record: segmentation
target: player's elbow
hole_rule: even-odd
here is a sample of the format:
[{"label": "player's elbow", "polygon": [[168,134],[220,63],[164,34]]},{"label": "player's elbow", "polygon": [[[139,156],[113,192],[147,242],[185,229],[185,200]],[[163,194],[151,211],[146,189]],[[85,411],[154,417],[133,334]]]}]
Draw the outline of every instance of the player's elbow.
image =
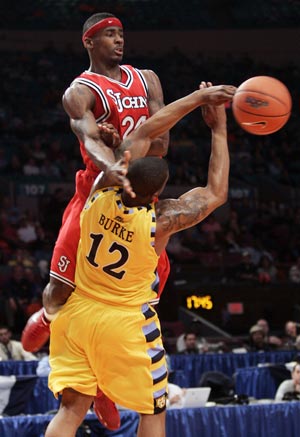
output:
[{"label": "player's elbow", "polygon": [[167,141],[159,137],[151,140],[151,145],[147,155],[150,156],[159,156],[164,157],[167,155],[168,151],[168,141]]},{"label": "player's elbow", "polygon": [[226,203],[228,199],[228,188],[227,190],[222,193],[221,192],[220,199],[220,206]]},{"label": "player's elbow", "polygon": [[221,206],[225,204],[227,202],[228,198],[228,194],[229,193],[225,194],[222,196],[220,196],[219,202],[219,206]]},{"label": "player's elbow", "polygon": [[161,149],[161,156],[164,157],[167,155],[168,151],[169,141],[167,140],[162,140]]},{"label": "player's elbow", "polygon": [[227,202],[228,198],[228,184],[226,184],[226,186],[219,187],[219,189],[215,191],[214,195],[216,206],[216,208],[221,206]]}]

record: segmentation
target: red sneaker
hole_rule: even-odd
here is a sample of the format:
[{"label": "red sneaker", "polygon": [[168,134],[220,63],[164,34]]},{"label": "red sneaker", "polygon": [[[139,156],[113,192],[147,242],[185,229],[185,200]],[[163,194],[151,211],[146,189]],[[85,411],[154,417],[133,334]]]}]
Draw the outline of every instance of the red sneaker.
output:
[{"label": "red sneaker", "polygon": [[110,430],[116,430],[120,428],[120,417],[119,412],[116,407],[115,403],[113,402],[98,388],[97,394],[94,398],[94,411],[98,419],[103,426]]},{"label": "red sneaker", "polygon": [[22,332],[21,341],[23,348],[27,351],[31,352],[35,352],[39,350],[46,343],[50,336],[50,322],[45,317],[43,307],[38,312],[34,313],[28,320],[26,325]]}]

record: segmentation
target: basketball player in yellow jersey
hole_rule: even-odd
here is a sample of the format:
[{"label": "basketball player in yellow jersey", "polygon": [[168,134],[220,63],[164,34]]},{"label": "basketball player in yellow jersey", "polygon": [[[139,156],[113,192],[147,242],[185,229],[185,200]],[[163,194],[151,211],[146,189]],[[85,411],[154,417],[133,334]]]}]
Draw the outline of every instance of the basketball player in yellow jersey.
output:
[{"label": "basketball player in yellow jersey", "polygon": [[[114,402],[140,413],[141,417],[137,437],[165,437],[165,413],[167,389],[167,370],[158,317],[151,303],[157,296],[157,285],[155,271],[160,253],[164,250],[171,235],[198,223],[227,199],[229,167],[225,108],[221,106],[204,106],[204,118],[212,132],[212,145],[207,186],[194,188],[177,199],[153,200],[161,193],[168,179],[168,168],[165,160],[155,157],[141,158],[131,162],[128,168],[130,153],[126,151],[120,161],[98,176],[81,216],[81,237],[77,254],[75,281],[76,289],[51,324],[49,386],[55,395],[62,392],[62,399],[59,411],[47,428],[46,437],[74,437],[77,430],[92,402],[98,386]],[[146,149],[150,146],[151,138],[172,127],[178,120],[198,106],[210,104],[221,104],[232,99],[236,88],[229,86],[212,87],[210,83],[202,83],[199,90],[163,108],[127,137],[123,145],[133,155],[135,146]],[[130,183],[135,196],[121,188],[125,179]]]}]

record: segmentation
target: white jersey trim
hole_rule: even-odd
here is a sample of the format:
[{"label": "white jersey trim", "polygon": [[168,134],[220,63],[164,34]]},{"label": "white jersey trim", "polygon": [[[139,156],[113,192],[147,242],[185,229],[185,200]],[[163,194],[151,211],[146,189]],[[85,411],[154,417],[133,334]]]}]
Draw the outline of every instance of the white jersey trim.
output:
[{"label": "white jersey trim", "polygon": [[[120,81],[114,79],[100,74],[88,71],[85,71],[84,74],[87,74],[92,76],[94,75],[102,77],[111,82],[117,84],[122,87],[125,88],[130,88],[130,87],[132,84],[134,79],[133,76],[132,71],[128,68],[122,65],[121,64],[120,69],[126,72],[127,76],[127,81],[124,83]],[[75,79],[76,80],[79,78]]]},{"label": "white jersey trim", "polygon": [[64,277],[59,275],[55,272],[54,271],[50,271],[50,276],[54,278],[75,289],[76,286],[75,283],[69,280]]},{"label": "white jersey trim", "polygon": [[147,302],[149,305],[154,306],[158,304],[160,300],[160,298],[155,298],[157,299],[152,299],[151,301]]},{"label": "white jersey trim", "polygon": [[149,92],[149,88],[148,87],[147,82],[143,74],[139,69],[135,68],[134,69],[138,75],[142,84],[142,85],[144,88],[146,94],[148,97]]},{"label": "white jersey trim", "polygon": [[78,83],[85,85],[95,90],[99,96],[102,102],[104,110],[104,113],[98,118],[96,120],[97,123],[101,122],[105,120],[110,116],[111,112],[109,104],[107,99],[104,93],[99,85],[98,85],[94,82],[88,79],[84,78],[76,78],[73,83],[75,82]]}]

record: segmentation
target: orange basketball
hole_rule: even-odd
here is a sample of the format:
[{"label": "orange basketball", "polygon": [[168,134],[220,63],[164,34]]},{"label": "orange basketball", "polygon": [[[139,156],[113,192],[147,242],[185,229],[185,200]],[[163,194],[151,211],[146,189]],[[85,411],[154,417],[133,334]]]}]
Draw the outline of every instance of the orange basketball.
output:
[{"label": "orange basketball", "polygon": [[234,116],[238,124],[247,132],[258,135],[265,135],[273,133],[277,131],[285,125],[289,118],[291,113],[292,101],[289,91],[285,85],[280,81],[272,77],[266,76],[257,76],[249,79],[242,83],[237,89],[232,102],[232,108]]}]

